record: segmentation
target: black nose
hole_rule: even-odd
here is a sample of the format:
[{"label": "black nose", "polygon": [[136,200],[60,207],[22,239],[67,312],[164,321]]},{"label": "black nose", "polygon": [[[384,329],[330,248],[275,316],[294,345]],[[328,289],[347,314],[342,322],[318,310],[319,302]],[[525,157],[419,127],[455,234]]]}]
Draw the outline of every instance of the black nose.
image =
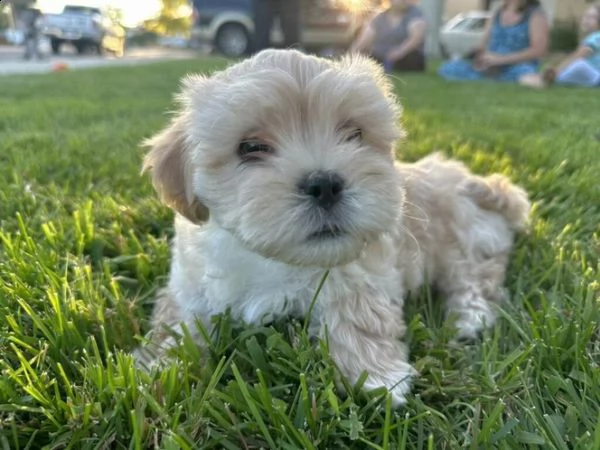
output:
[{"label": "black nose", "polygon": [[309,174],[299,183],[299,188],[302,193],[311,197],[316,201],[317,205],[325,209],[329,209],[338,202],[341,198],[344,185],[344,180],[337,174],[333,172],[317,171]]}]

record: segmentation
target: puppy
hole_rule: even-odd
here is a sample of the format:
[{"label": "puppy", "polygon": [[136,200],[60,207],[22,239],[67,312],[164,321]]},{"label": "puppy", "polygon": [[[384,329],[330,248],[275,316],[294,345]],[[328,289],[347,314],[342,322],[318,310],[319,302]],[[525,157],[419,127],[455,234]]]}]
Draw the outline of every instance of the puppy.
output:
[{"label": "puppy", "polygon": [[403,299],[427,280],[445,295],[447,313],[455,316],[459,337],[474,337],[484,327],[494,324],[494,304],[502,300],[504,275],[515,232],[525,228],[530,206],[525,192],[497,174],[487,178],[471,175],[463,165],[434,154],[412,165],[395,162],[393,147],[402,134],[398,124],[400,109],[382,69],[371,60],[355,55],[334,61],[305,55],[293,50],[267,50],[210,77],[188,76],[179,99],[182,106],[167,128],[146,143],[151,149],[143,162],[161,199],[176,211],[170,282],[157,298],[148,345],[135,353],[141,365],[148,366],[161,361],[176,341],[164,328],[181,331],[182,322],[193,332],[197,319],[210,329],[211,317],[229,310],[233,317],[253,325],[283,316],[306,316],[318,285],[326,270],[330,271],[311,313],[310,332],[328,339],[332,359],[352,384],[366,371],[365,389],[388,387],[395,405],[403,403],[415,373],[402,340],[406,329],[403,317]]}]

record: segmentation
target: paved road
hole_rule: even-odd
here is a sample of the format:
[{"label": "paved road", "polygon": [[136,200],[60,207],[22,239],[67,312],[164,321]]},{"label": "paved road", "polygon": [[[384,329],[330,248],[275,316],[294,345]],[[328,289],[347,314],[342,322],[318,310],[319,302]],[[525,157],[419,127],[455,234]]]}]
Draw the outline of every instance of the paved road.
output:
[{"label": "paved road", "polygon": [[59,56],[50,56],[40,61],[36,60],[26,61],[22,59],[23,53],[22,48],[4,46],[0,46],[0,75],[9,75],[51,72],[57,63],[66,63],[69,69],[80,69],[96,67],[115,66],[136,65],[168,60],[188,59],[196,57],[197,53],[187,50],[164,48],[148,48],[132,49],[126,52],[125,56],[121,58],[93,56],[80,56],[73,53],[66,53]]}]

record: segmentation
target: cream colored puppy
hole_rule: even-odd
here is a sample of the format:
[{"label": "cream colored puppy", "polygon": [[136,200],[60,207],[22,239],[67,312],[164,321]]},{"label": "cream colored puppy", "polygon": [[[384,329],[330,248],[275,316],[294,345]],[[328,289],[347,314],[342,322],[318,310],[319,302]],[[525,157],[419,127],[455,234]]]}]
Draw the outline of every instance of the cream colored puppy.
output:
[{"label": "cream colored puppy", "polygon": [[211,317],[229,310],[234,318],[254,325],[283,316],[306,316],[316,289],[326,269],[331,270],[311,314],[311,331],[328,338],[330,355],[352,384],[367,370],[366,389],[388,387],[396,404],[402,404],[414,374],[402,339],[404,335],[403,299],[428,279],[445,295],[447,312],[455,315],[459,336],[472,337],[485,326],[494,324],[494,303],[501,301],[504,275],[515,232],[526,226],[529,207],[526,193],[499,175],[483,178],[470,174],[462,164],[434,155],[413,164],[394,163],[394,144],[402,134],[398,127],[399,109],[380,66],[363,57],[350,56],[335,62],[288,50],[266,50],[209,78],[198,76],[186,78],[180,98],[181,108],[168,127],[148,142],[151,149],[144,163],[162,200],[177,212],[169,284],[157,298],[149,346],[135,352],[143,366],[159,362],[176,340],[162,330],[166,326],[177,330],[182,322],[192,331],[196,319],[210,327]]}]

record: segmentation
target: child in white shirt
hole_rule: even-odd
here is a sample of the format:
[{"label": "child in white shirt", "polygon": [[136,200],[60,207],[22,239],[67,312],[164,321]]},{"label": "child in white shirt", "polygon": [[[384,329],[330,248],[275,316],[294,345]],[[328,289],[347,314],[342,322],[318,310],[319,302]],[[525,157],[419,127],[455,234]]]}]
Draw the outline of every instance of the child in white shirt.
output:
[{"label": "child in white shirt", "polygon": [[534,87],[543,87],[551,84],[570,85],[588,87],[600,87],[600,3],[589,7],[584,14],[580,23],[580,28],[584,37],[581,43],[577,49],[557,66],[546,70],[540,75],[536,74],[528,77],[524,84]]}]

